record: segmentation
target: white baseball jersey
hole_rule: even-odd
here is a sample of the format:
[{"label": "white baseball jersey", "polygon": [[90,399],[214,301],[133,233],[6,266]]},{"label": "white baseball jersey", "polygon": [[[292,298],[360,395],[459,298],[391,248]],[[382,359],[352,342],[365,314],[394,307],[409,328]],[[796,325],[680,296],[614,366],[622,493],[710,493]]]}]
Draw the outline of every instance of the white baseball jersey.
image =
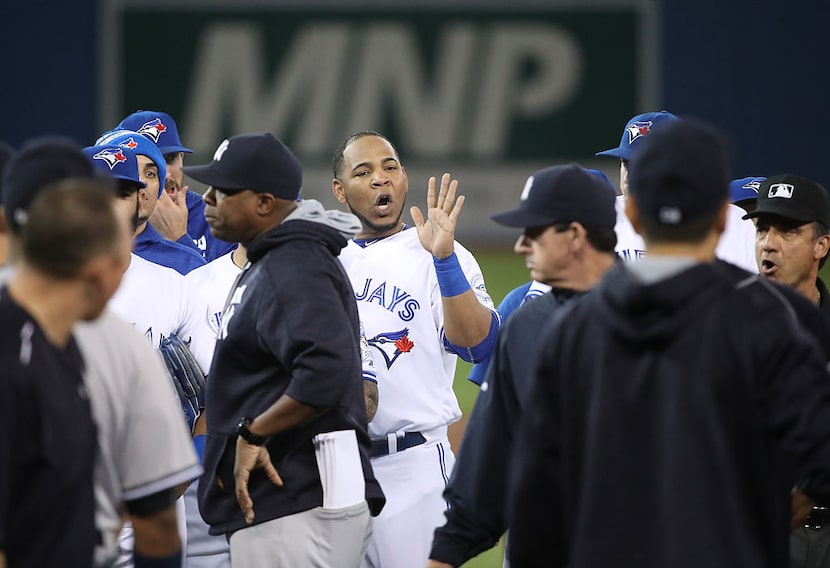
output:
[{"label": "white baseball jersey", "polygon": [[[416,230],[412,228],[374,242],[364,248],[352,241],[341,251],[340,258],[353,285],[361,319],[374,361],[379,393],[378,411],[368,430],[373,439],[398,431],[424,431],[447,425],[459,419],[461,414],[452,386],[456,364],[456,355],[447,351],[443,344],[443,308],[432,256],[420,244]],[[456,241],[455,251],[467,279],[481,303],[494,310],[493,303],[486,290],[480,268],[470,252]]]},{"label": "white baseball jersey", "polygon": [[[716,256],[721,259],[734,264],[750,272],[758,273],[755,251],[755,228],[752,221],[741,219],[746,211],[730,203],[728,210],[726,229],[722,235],[716,249]],[[615,250],[624,261],[635,261],[645,255],[645,244],[642,238],[634,229],[625,213],[625,196],[617,196],[616,205],[617,218],[615,229],[617,236],[617,243]]]},{"label": "white baseball jersey", "polygon": [[215,342],[215,336],[209,322],[208,303],[200,291],[189,289],[182,275],[174,270],[147,261],[131,253],[131,262],[117,291],[109,303],[110,309],[131,324],[148,339],[153,347],[158,347],[163,336],[175,333],[185,342],[190,341],[189,347],[197,361],[205,372],[209,369]]},{"label": "white baseball jersey", "polygon": [[95,470],[96,525],[105,537],[112,537],[112,541],[105,544],[102,557],[114,554],[115,537],[122,524],[121,512],[124,501],[138,499],[191,480],[202,472],[182,415],[181,406],[163,364],[147,341],[131,326],[107,310],[97,321],[76,324],[74,334],[86,362],[85,378],[97,430],[99,454]]},{"label": "white baseball jersey", "polygon": [[[185,277],[187,285],[194,293],[199,293],[207,302],[210,326],[215,340],[221,324],[221,316],[228,295],[236,279],[242,270],[234,264],[231,252],[189,272]],[[210,535],[208,526],[201,517],[198,506],[198,479],[188,487],[184,495],[188,537],[186,553],[189,565],[208,566],[215,568],[230,566],[229,545],[224,535]]]},{"label": "white baseball jersey", "polygon": [[234,282],[242,270],[234,264],[232,257],[233,251],[193,270],[185,276],[188,288],[198,292],[207,302],[210,326],[215,336],[218,332],[222,313],[228,294]]}]

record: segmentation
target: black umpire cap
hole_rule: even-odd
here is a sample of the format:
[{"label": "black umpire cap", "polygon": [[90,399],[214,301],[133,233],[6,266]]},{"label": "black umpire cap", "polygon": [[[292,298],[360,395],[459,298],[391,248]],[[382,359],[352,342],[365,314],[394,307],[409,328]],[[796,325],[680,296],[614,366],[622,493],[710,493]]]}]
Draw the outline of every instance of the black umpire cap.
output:
[{"label": "black umpire cap", "polygon": [[830,228],[830,195],[823,186],[807,178],[793,174],[783,174],[770,177],[761,183],[758,192],[756,209],[744,216],[744,220],[765,215],[777,215],[797,222],[806,223],[817,221]]}]

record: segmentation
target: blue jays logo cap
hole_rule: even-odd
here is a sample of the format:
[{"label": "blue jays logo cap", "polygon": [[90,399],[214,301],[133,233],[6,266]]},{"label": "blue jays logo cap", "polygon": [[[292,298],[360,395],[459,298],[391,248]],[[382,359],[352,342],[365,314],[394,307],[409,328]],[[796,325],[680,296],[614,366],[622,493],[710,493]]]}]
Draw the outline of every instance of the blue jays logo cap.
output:
[{"label": "blue jays logo cap", "polygon": [[150,159],[157,167],[159,179],[159,197],[164,190],[164,181],[166,177],[166,162],[161,151],[150,139],[143,136],[134,131],[119,129],[115,129],[104,134],[96,140],[95,146],[107,145],[108,146],[118,146],[130,150],[137,155],[143,155]]},{"label": "blue jays logo cap", "polygon": [[760,186],[758,192],[756,209],[744,216],[744,219],[754,218],[763,215],[775,215],[803,223],[818,221],[830,228],[830,195],[823,186],[807,178],[792,174],[783,174],[767,178]]},{"label": "blue jays logo cap", "polygon": [[494,221],[505,226],[526,228],[541,227],[558,223],[578,222],[587,227],[603,227],[614,228],[616,221],[616,212],[615,208],[616,192],[606,177],[585,169],[575,164],[548,167],[538,171],[528,178],[521,195],[521,205],[516,209],[490,216]]},{"label": "blue jays logo cap", "polygon": [[185,174],[198,181],[230,194],[248,190],[258,193],[269,193],[282,199],[295,200],[299,196],[302,185],[302,167],[298,159],[286,145],[269,133],[240,135],[224,140],[215,151],[212,162],[206,165],[187,166],[182,169]]},{"label": "blue jays logo cap", "polygon": [[620,140],[619,146],[614,148],[596,153],[597,156],[612,156],[623,160],[630,161],[633,157],[637,148],[650,133],[661,124],[680,120],[680,118],[673,114],[664,110],[659,112],[651,112],[638,115],[633,117],[626,125]]},{"label": "blue jays logo cap", "polygon": [[629,165],[629,192],[644,215],[663,225],[679,225],[684,224],[704,214],[715,211],[728,200],[730,147],[722,134],[715,128],[701,121],[691,119],[673,122],[664,126],[646,138]]},{"label": "blue jays logo cap", "polygon": [[767,178],[763,177],[749,177],[739,178],[731,181],[729,185],[730,202],[734,204],[746,201],[756,201],[761,183]]},{"label": "blue jays logo cap", "polygon": [[139,110],[125,117],[116,128],[135,131],[145,136],[154,142],[163,155],[178,152],[192,153],[192,150],[183,146],[180,140],[176,123],[169,114],[163,112]]},{"label": "blue jays logo cap", "polygon": [[102,146],[94,146],[83,148],[83,152],[92,162],[97,169],[109,175],[118,180],[123,180],[131,182],[139,188],[143,188],[147,186],[140,178],[137,158],[131,149],[115,145],[104,145]]},{"label": "blue jays logo cap", "polygon": [[70,140],[57,137],[44,137],[31,140],[10,160],[5,169],[3,179],[3,198],[7,221],[13,233],[19,234],[26,221],[29,207],[41,190],[52,183],[71,178],[99,178],[91,162],[78,146]]}]

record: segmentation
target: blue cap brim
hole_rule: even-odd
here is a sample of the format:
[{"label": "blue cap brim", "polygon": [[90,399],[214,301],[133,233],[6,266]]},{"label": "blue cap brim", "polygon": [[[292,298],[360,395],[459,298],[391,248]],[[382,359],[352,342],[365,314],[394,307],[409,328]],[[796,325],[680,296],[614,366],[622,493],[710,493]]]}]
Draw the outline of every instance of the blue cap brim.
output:
[{"label": "blue cap brim", "polygon": [[163,154],[168,154],[176,152],[193,153],[191,149],[181,146],[165,146],[163,147],[159,147],[159,151]]},{"label": "blue cap brim", "polygon": [[595,153],[596,156],[607,156],[614,157],[620,159],[627,160],[631,160],[632,156],[632,152],[630,150],[617,147],[615,148]]}]

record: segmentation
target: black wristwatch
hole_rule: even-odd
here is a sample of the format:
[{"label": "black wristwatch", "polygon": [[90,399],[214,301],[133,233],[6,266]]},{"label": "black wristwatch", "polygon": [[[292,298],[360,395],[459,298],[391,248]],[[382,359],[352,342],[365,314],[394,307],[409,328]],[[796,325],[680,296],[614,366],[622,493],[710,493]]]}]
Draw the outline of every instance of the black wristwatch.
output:
[{"label": "black wristwatch", "polygon": [[266,442],[266,437],[252,433],[248,428],[253,422],[253,418],[247,417],[242,417],[237,426],[237,435],[251,445],[261,446]]}]

